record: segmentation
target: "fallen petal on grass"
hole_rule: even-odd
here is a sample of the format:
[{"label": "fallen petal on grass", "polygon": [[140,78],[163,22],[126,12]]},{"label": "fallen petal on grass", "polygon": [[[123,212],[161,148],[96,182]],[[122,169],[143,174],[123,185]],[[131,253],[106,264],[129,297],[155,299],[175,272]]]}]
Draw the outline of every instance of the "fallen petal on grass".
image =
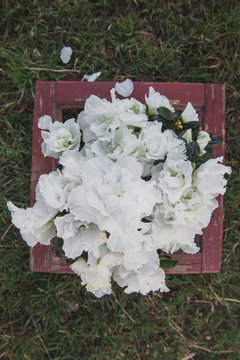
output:
[{"label": "fallen petal on grass", "polygon": [[63,63],[66,64],[69,62],[72,54],[72,50],[71,47],[63,47],[60,54],[60,57]]},{"label": "fallen petal on grass", "polygon": [[88,75],[86,74],[85,73],[82,79],[82,81],[86,80],[90,82],[94,82],[101,74],[101,71]]}]

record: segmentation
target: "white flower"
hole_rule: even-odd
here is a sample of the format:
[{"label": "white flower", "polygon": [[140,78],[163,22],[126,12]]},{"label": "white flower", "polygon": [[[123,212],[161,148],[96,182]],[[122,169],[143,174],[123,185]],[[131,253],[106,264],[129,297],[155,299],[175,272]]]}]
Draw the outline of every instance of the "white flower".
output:
[{"label": "white flower", "polygon": [[[108,241],[112,243],[112,237],[116,239],[121,233],[126,239],[122,245],[117,241],[113,242],[120,246],[125,247],[131,236],[127,236],[132,230],[136,234],[142,218],[151,214],[155,203],[158,199],[158,191],[154,189],[155,182],[146,182],[140,178],[144,167],[132,157],[127,157],[119,160],[115,163],[109,160],[109,163],[104,171],[100,168],[95,167],[95,174],[93,179],[88,177],[88,173],[86,170],[86,182],[83,178],[83,184],[73,189],[69,196],[69,203],[70,211],[74,216],[76,220],[91,222],[97,224],[100,229],[108,231],[111,235]],[[98,158],[89,160],[89,163],[101,163]],[[117,248],[113,251],[118,251]]]},{"label": "white flower", "polygon": [[100,257],[99,245],[100,246],[105,243],[107,239],[105,232],[101,232],[95,224],[89,225],[84,222],[79,221],[75,221],[72,214],[67,214],[66,216],[56,217],[54,222],[57,230],[57,236],[64,240],[63,248],[66,257],[74,259],[82,254],[83,251],[90,253],[95,257]]},{"label": "white flower", "polygon": [[[181,226],[162,225],[161,219],[158,219],[157,213],[152,225],[154,239],[157,246],[161,251],[173,253],[181,249],[188,253],[194,254],[200,250],[196,245],[194,241],[196,232],[194,227],[189,221],[188,225]],[[160,220],[160,224],[157,222]]]},{"label": "white flower", "polygon": [[192,166],[190,161],[186,161],[180,158],[179,160],[176,155],[171,157],[168,156],[166,161],[164,164],[162,172],[161,170],[157,180],[157,184],[159,188],[163,191],[163,193],[167,194],[170,202],[174,203],[178,201],[182,196],[183,192],[186,188],[191,187],[192,181]]},{"label": "white flower", "polygon": [[188,103],[181,115],[181,116],[183,123],[187,123],[193,121],[199,121],[199,119],[196,110],[195,110],[190,102],[188,102]]},{"label": "white flower", "polygon": [[129,79],[127,79],[121,83],[116,82],[115,87],[117,93],[124,97],[127,97],[131,95],[133,91],[134,85],[133,87],[133,82]]},{"label": "white flower", "polygon": [[142,104],[133,98],[130,99],[121,100],[117,99],[117,101],[122,107],[119,106],[119,117],[120,121],[128,126],[133,126],[139,128],[145,127],[147,125],[148,119],[147,115],[146,114],[146,105]]},{"label": "white flower", "polygon": [[141,161],[145,161],[145,147],[143,141],[136,136],[131,129],[130,129],[125,125],[121,125],[115,132],[115,137],[109,142],[101,142],[98,140],[92,143],[90,146],[91,151],[97,155],[101,154],[108,157],[113,160],[117,160],[123,157],[132,156]]},{"label": "white flower", "polygon": [[143,295],[147,295],[151,291],[156,291],[160,290],[161,292],[165,292],[169,291],[165,284],[165,272],[160,268],[158,264],[154,263],[148,263],[143,265],[141,271],[130,271],[126,270],[123,266],[116,267],[113,273],[113,277],[120,287],[126,287],[124,291],[125,293],[129,294],[133,292],[139,292]]},{"label": "white flower", "polygon": [[199,146],[200,150],[200,154],[202,153],[205,148],[211,140],[211,139],[208,133],[204,131],[200,131],[198,134],[197,138],[197,142]]},{"label": "white flower", "polygon": [[211,159],[207,161],[203,164],[194,172],[193,177],[193,183],[196,188],[202,193],[204,197],[209,198],[216,198],[220,194],[225,194],[227,181],[224,177],[225,174],[231,174],[231,168],[226,166],[220,163],[223,161],[223,157],[219,157],[215,159]]},{"label": "white flower", "polygon": [[50,245],[50,240],[56,236],[56,230],[54,225],[53,220],[57,212],[57,210],[50,207],[43,200],[39,194],[38,199],[32,208],[23,209],[16,207],[10,200],[7,204],[8,208],[11,213],[12,218],[12,222],[20,231],[22,238],[26,241],[29,246],[35,246],[38,242],[44,245]]},{"label": "white flower", "polygon": [[86,285],[87,290],[93,293],[97,297],[99,298],[106,294],[111,294],[111,282],[110,282],[112,274],[113,268],[122,263],[122,258],[121,254],[113,254],[107,251],[107,253],[100,258],[101,259],[96,259],[96,262],[92,264],[88,264],[85,260],[81,259],[76,261],[71,265],[71,269],[75,272],[80,276],[82,281],[82,285]]},{"label": "white flower", "polygon": [[[45,156],[49,156],[55,158],[59,158],[64,151],[71,149],[76,151],[79,149],[81,136],[79,126],[74,119],[70,119],[63,123],[56,121],[52,123],[49,123],[48,128],[49,131],[41,131],[41,135],[43,139],[42,147],[42,151]],[[41,117],[40,119],[40,126],[46,125],[45,121],[43,122]]]},{"label": "white flower", "polygon": [[173,108],[168,99],[164,95],[160,95],[160,93],[155,91],[153,87],[150,87],[149,89],[149,93],[148,98],[145,94],[145,101],[148,107],[148,111],[149,115],[156,115],[158,114],[157,109],[160,107],[165,107],[172,111],[173,112],[175,112],[174,108]]},{"label": "white flower", "polygon": [[171,203],[168,198],[166,194],[163,195],[162,202],[155,207],[154,215],[157,220],[159,228],[166,225],[170,225],[174,227],[183,226],[188,227],[190,222],[195,230],[195,234],[202,234],[202,229],[207,226],[210,220],[213,210],[218,207],[218,202],[214,199],[206,200],[198,190],[190,187],[185,189],[179,201],[175,203]]},{"label": "white flower", "polygon": [[[95,95],[91,95],[85,102],[84,110],[79,115],[77,121],[80,127],[83,132],[84,141],[89,140],[95,137],[96,140],[98,138],[102,141],[110,141],[114,136],[116,128],[120,125],[120,122],[118,114],[118,109],[117,105],[115,106],[110,102],[105,99],[101,99]],[[84,133],[87,132],[87,134]]]},{"label": "white flower", "polygon": [[101,71],[88,75],[86,74],[85,73],[82,79],[83,80],[81,81],[86,80],[89,82],[93,82],[101,75]]},{"label": "white flower", "polygon": [[140,138],[142,139],[145,145],[146,149],[146,157],[149,159],[159,160],[163,160],[170,153],[177,154],[183,158],[185,158],[185,152],[186,150],[184,141],[180,140],[174,132],[170,130],[166,130],[162,133],[162,123],[155,122],[153,123],[149,123],[148,127],[143,128],[140,134]]},{"label": "white flower", "polygon": [[70,59],[72,54],[72,50],[71,47],[63,47],[61,51],[60,57],[62,61],[64,64],[68,63]]},{"label": "white flower", "polygon": [[159,266],[159,258],[158,254],[155,249],[151,251],[147,250],[142,246],[140,249],[128,249],[124,251],[123,262],[123,264],[127,270],[131,271],[132,270],[137,271],[141,270],[144,264],[148,264],[148,263],[152,264],[155,263]]},{"label": "white flower", "polygon": [[67,210],[68,208],[67,199],[69,194],[72,189],[73,185],[63,175],[58,169],[48,174],[44,174],[39,177],[38,183],[39,187],[39,191],[48,206],[49,206],[60,211]]},{"label": "white flower", "polygon": [[62,172],[65,178],[72,182],[76,183],[77,184],[81,184],[82,182],[82,177],[84,172],[84,168],[87,161],[87,159],[84,155],[82,151],[79,152],[74,150],[65,150],[59,160],[59,165],[60,163],[63,167]]}]

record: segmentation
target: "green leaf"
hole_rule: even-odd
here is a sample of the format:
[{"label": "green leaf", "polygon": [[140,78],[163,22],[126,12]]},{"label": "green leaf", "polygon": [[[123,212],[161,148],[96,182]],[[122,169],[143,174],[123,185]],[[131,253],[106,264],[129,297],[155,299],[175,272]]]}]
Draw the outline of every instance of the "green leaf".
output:
[{"label": "green leaf", "polygon": [[186,146],[186,154],[189,160],[192,162],[196,161],[198,159],[200,152],[200,148],[197,142],[195,141],[192,142]]},{"label": "green leaf", "polygon": [[160,264],[161,268],[165,269],[169,269],[174,267],[178,264],[178,260],[173,259],[165,257],[164,258],[160,258]]},{"label": "green leaf", "polygon": [[159,107],[157,110],[158,114],[164,119],[168,121],[172,121],[176,120],[177,116],[177,115],[167,108],[165,107]]},{"label": "green leaf", "polygon": [[162,122],[164,124],[168,125],[172,124],[172,121],[170,121],[166,119],[159,115],[153,115],[149,116],[149,121],[155,121]]},{"label": "green leaf", "polygon": [[202,124],[198,121],[191,121],[187,123],[183,123],[183,129],[190,129],[188,128],[194,129],[199,128],[201,125]]},{"label": "green leaf", "polygon": [[211,136],[211,142],[210,140],[209,145],[213,145],[213,146],[221,144],[223,140],[222,139],[220,136]]}]

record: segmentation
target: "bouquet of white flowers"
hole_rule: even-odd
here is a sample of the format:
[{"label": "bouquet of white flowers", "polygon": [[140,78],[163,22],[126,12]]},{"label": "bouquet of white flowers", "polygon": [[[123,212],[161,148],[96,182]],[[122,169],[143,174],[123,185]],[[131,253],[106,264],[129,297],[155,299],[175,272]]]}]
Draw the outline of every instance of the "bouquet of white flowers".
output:
[{"label": "bouquet of white flowers", "polygon": [[84,109],[77,118],[68,120],[63,123],[57,121],[53,122],[50,116],[46,115],[40,118],[38,125],[43,139],[42,148],[43,155],[59,159],[56,171],[40,175],[36,189],[36,201],[33,207],[25,209],[19,208],[9,201],[7,205],[11,213],[14,225],[19,228],[22,236],[30,247],[39,243],[47,246],[55,236],[62,240],[62,248],[66,257],[71,263],[71,269],[81,277],[82,283],[87,289],[98,297],[111,293],[111,278],[128,293],[139,292],[144,295],[152,291],[168,291],[165,282],[165,273],[161,266],[160,251],[171,253],[181,250],[194,255],[199,250],[194,241],[196,234],[202,234],[202,229],[208,225],[213,211],[218,207],[217,196],[225,193],[227,181],[223,175],[231,173],[231,168],[222,165],[223,157],[213,159],[213,146],[221,142],[220,138],[199,129],[201,125],[197,113],[190,102],[182,112],[176,112],[167,98],[150,87],[144,104],[133,98],[121,99],[116,97],[115,89],[111,90],[111,102],[93,95],[86,100]]}]

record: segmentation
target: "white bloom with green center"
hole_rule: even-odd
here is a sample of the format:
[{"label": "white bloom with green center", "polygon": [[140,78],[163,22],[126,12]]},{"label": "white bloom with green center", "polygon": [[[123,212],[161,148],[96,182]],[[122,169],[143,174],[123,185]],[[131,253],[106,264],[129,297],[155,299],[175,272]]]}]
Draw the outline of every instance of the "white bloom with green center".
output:
[{"label": "white bloom with green center", "polygon": [[45,127],[48,131],[41,131],[41,135],[43,140],[42,147],[42,151],[45,156],[49,156],[57,159],[61,156],[64,151],[71,149],[77,151],[79,150],[81,135],[80,131],[79,126],[74,119],[70,119],[62,123],[57,121],[53,122],[48,121],[47,117],[43,117],[39,119],[39,127],[41,128]]},{"label": "white bloom with green center", "polygon": [[143,128],[140,134],[140,138],[141,138],[145,146],[146,150],[146,156],[148,159],[159,160],[164,160],[166,156],[170,153],[176,153],[183,158],[185,158],[185,154],[186,150],[184,141],[179,139],[177,135],[173,131],[169,130],[162,131],[162,123],[154,122],[153,123],[149,123],[147,127]]},{"label": "white bloom with green center", "polygon": [[84,110],[79,115],[77,121],[80,127],[83,132],[83,138],[85,142],[90,141],[97,138],[102,141],[110,141],[114,136],[116,128],[120,125],[119,115],[118,117],[119,110],[117,104],[113,104],[105,99],[101,99],[95,95],[91,95],[85,102]]},{"label": "white bloom with green center", "polygon": [[98,140],[92,143],[90,146],[91,151],[97,155],[101,154],[108,157],[113,160],[117,160],[123,157],[131,156],[135,158],[140,161],[145,161],[145,147],[143,141],[134,134],[132,129],[130,129],[125,125],[121,125],[115,132],[115,137],[109,142],[101,142]]},{"label": "white bloom with green center", "polygon": [[193,170],[191,162],[183,159],[176,156],[168,156],[163,166],[162,172],[161,170],[157,179],[157,186],[165,195],[166,193],[171,203],[176,203],[180,199],[182,195],[184,190],[192,185],[192,172]]},{"label": "white bloom with green center", "polygon": [[158,115],[157,109],[160,107],[165,107],[167,108],[174,113],[175,111],[173,107],[170,103],[166,96],[162,95],[158,92],[155,91],[153,87],[149,87],[149,94],[147,97],[145,94],[145,100],[146,104],[148,107],[148,115]]},{"label": "white bloom with green center", "polygon": [[111,92],[112,102],[113,106],[117,108],[118,110],[118,115],[120,122],[128,126],[134,127],[141,128],[146,126],[148,122],[148,118],[146,112],[146,106],[140,102],[135,99],[134,98],[121,100],[116,98],[115,90],[114,88],[109,92]]}]

